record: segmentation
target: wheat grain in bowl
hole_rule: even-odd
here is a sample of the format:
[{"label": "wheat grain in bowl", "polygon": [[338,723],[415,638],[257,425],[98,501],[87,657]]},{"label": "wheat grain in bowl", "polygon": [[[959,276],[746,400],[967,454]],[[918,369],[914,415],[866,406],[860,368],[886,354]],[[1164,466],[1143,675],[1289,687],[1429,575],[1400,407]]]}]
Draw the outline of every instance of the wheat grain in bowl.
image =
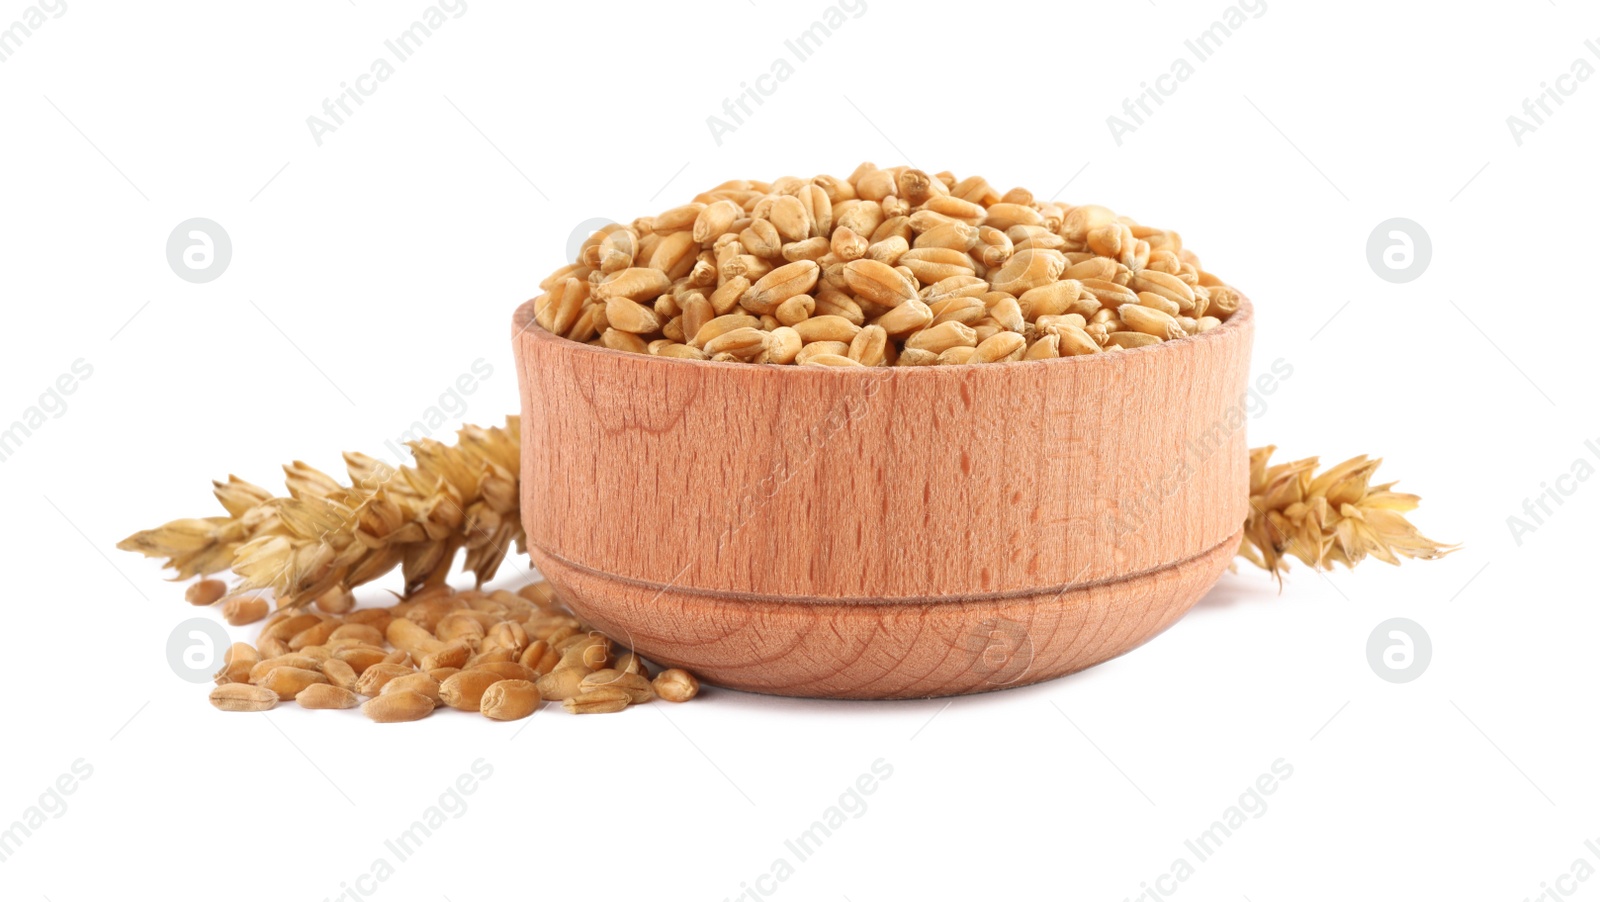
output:
[{"label": "wheat grain in bowl", "polygon": [[1114,353],[1197,335],[1219,326],[1240,308],[1240,294],[1212,274],[1173,230],[1142,225],[1103,206],[1040,202],[1024,187],[1000,193],[985,178],[862,163],[850,176],[728,181],[662,213],[604,227],[586,238],[574,260],[545,278],[534,304],[537,325],[564,338],[622,351],[673,358],[823,367],[961,365]]}]

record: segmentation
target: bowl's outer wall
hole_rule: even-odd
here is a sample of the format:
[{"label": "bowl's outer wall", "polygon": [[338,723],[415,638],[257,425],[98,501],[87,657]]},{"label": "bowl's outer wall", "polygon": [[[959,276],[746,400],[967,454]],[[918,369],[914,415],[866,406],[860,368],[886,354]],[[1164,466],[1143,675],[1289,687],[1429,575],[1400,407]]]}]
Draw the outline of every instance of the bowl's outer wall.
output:
[{"label": "bowl's outer wall", "polygon": [[533,324],[531,301],[516,313],[515,342],[522,396],[522,508],[529,542],[542,556],[612,577],[716,595],[789,601],[876,603],[1020,595],[1129,577],[1201,555],[1238,532],[1248,506],[1247,395],[1253,316],[1248,300],[1226,325],[1203,335],[1134,351],[1013,364],[873,370],[714,364],[614,352],[554,337]]}]

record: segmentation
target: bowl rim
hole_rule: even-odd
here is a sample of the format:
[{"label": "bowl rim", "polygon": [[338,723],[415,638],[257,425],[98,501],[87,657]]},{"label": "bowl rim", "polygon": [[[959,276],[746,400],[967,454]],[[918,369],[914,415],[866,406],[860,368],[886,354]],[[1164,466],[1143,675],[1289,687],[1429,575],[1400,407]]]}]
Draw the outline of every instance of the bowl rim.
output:
[{"label": "bowl rim", "polygon": [[633,353],[571,340],[551,333],[536,322],[533,311],[537,297],[519,304],[513,315],[513,343],[519,345],[525,340],[540,344],[555,344],[572,353],[585,353],[629,359],[636,362],[653,361],[650,365],[683,366],[713,371],[721,370],[751,373],[801,371],[841,373],[843,378],[862,378],[875,375],[896,374],[897,378],[918,378],[911,373],[925,371],[942,374],[952,374],[980,370],[987,372],[1004,372],[1014,367],[1069,366],[1102,365],[1130,354],[1175,353],[1182,349],[1197,347],[1204,343],[1224,341],[1253,324],[1254,308],[1249,297],[1235,288],[1240,297],[1240,303],[1234,314],[1219,326],[1203,333],[1118,352],[1077,355],[1041,360],[1024,360],[993,363],[933,364],[921,366],[829,367],[718,361]]}]

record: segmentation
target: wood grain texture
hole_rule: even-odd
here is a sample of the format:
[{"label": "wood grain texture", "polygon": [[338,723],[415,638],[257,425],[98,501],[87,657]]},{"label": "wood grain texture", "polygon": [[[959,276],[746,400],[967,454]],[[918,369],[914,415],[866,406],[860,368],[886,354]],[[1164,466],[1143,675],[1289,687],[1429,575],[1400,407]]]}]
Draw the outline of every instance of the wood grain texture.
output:
[{"label": "wood grain texture", "polygon": [[533,324],[531,303],[519,308],[513,324],[523,404],[522,513],[534,561],[578,612],[654,659],[689,666],[708,681],[775,693],[848,697],[898,697],[978,691],[996,686],[981,659],[1001,655],[973,639],[995,617],[1023,626],[1034,664],[1009,685],[1060,675],[1126,651],[1165,627],[1195,601],[1231,558],[1247,506],[1246,394],[1253,311],[1247,300],[1228,323],[1201,336],[1113,354],[981,366],[847,369],[722,364],[626,354],[557,339]]}]

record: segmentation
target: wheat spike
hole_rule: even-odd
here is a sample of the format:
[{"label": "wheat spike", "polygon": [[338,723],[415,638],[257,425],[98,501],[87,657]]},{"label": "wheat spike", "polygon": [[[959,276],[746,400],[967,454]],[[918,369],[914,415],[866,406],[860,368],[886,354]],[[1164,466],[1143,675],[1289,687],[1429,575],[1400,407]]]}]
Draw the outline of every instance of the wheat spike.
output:
[{"label": "wheat spike", "polygon": [[505,427],[463,426],[455,446],[429,439],[409,443],[416,459],[413,466],[395,467],[361,453],[344,454],[350,486],[298,460],[285,467],[288,497],[274,497],[265,490],[235,478],[214,483],[214,492],[228,516],[177,520],[126,538],[117,547],[161,559],[182,578],[231,570],[240,578],[241,588],[272,588],[282,607],[298,606],[334,588],[350,589],[402,566],[407,593],[444,582],[459,550],[466,549],[465,569],[474,573],[480,585],[492,577],[512,545],[525,552],[518,497],[519,423],[510,416]]},{"label": "wheat spike", "polygon": [[1394,483],[1372,486],[1369,481],[1382,460],[1357,456],[1315,475],[1318,459],[1313,457],[1269,466],[1275,446],[1264,446],[1250,452],[1250,507],[1239,555],[1279,577],[1287,570],[1289,555],[1318,570],[1330,569],[1335,561],[1351,568],[1369,556],[1398,566],[1401,558],[1429,560],[1440,558],[1460,547],[1441,544],[1422,535],[1404,516],[1419,506],[1419,496],[1391,491]]}]

